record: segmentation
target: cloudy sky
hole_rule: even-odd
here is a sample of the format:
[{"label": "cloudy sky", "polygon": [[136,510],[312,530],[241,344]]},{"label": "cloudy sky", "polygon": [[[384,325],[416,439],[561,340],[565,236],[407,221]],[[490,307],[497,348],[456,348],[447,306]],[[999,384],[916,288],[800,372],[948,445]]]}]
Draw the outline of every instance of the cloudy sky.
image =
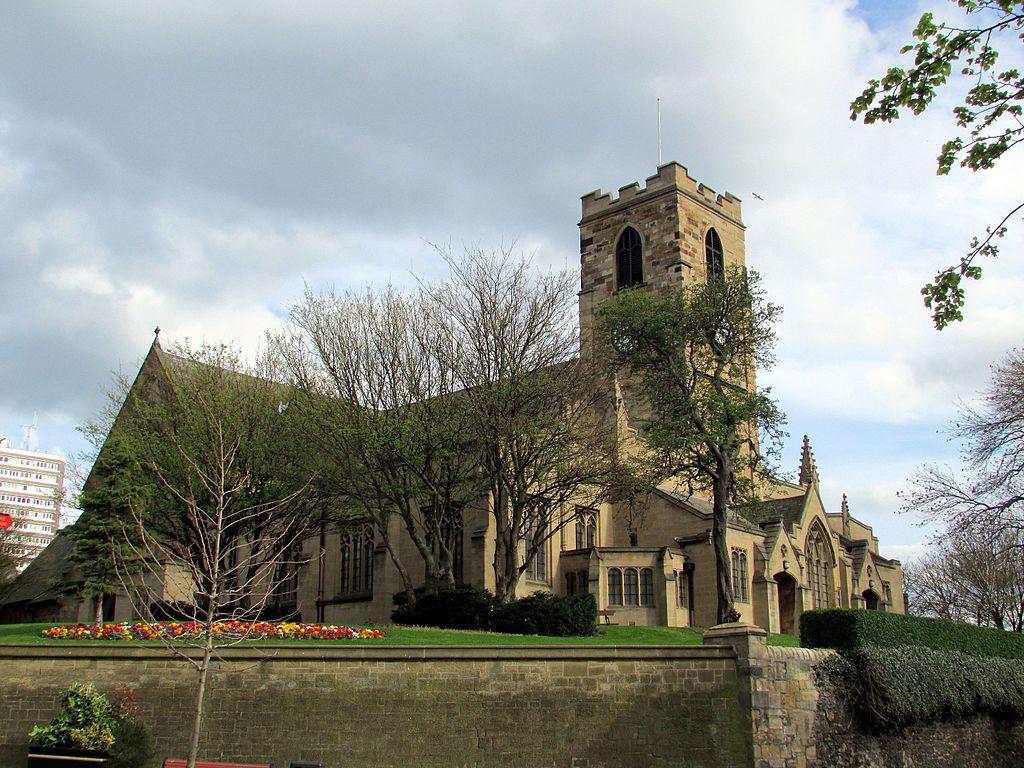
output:
[{"label": "cloudy sky", "polygon": [[764,274],[771,297],[785,308],[776,368],[768,378],[790,419],[786,464],[796,466],[802,434],[811,435],[830,508],[847,492],[855,515],[875,526],[887,554],[906,557],[919,550],[928,533],[895,511],[908,474],[923,461],[950,461],[957,452],[941,433],[959,398],[969,398],[985,382],[988,365],[1021,340],[1024,270],[1019,229],[969,297],[967,323],[937,334],[920,302],[918,288],[1014,199],[1024,168],[1021,156],[993,172],[935,177],[935,157],[952,124],[945,110],[888,127],[849,122],[847,103],[893,60],[922,9],[947,3],[829,0],[731,2],[373,3],[176,2],[143,4],[6,2],[0,10],[0,430],[16,437],[37,410],[41,447],[73,454],[83,446],[74,428],[98,408],[112,369],[135,367],[159,324],[166,340],[230,339],[249,346],[276,324],[305,281],[348,287],[400,283],[441,270],[427,241],[495,245],[513,238],[545,264],[576,267],[580,195],[600,186],[609,191],[652,174],[657,164],[655,98],[662,97],[665,158],[679,160],[700,181],[744,199],[748,263]]}]

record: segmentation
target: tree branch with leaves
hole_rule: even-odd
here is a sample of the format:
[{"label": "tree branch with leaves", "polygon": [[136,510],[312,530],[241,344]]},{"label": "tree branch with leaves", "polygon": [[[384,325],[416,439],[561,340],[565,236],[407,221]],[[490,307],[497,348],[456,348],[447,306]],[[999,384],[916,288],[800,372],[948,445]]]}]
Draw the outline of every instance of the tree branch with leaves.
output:
[{"label": "tree branch with leaves", "polygon": [[[865,90],[851,104],[851,119],[869,123],[894,121],[905,113],[920,115],[953,80],[968,86],[962,102],[952,109],[960,133],[944,143],[937,158],[939,175],[947,175],[955,165],[975,171],[992,169],[1004,155],[1024,140],[1024,76],[1016,67],[999,67],[1000,49],[1020,53],[1024,35],[1024,3],[1020,0],[950,0],[963,14],[962,22],[936,22],[933,13],[923,13],[913,34],[917,42],[902,47],[901,54],[914,54],[912,67],[891,67],[882,78],[871,80]],[[998,240],[1005,236],[1010,222],[1024,210],[1023,200],[980,236],[974,237],[966,254],[955,264],[944,268],[920,290],[939,330],[953,322],[962,320],[965,301],[964,279],[979,280],[982,274],[979,257],[995,257],[999,254]]]}]

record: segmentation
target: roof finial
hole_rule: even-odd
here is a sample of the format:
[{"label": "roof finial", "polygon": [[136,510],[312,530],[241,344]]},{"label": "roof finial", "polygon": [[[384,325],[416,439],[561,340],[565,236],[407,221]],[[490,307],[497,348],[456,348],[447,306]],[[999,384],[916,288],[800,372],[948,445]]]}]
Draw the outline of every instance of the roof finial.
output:
[{"label": "roof finial", "polygon": [[841,512],[844,517],[847,517],[849,514],[849,506],[846,492],[842,494],[841,508]]},{"label": "roof finial", "polygon": [[159,335],[160,337],[161,329],[158,325],[154,329],[154,339],[153,344],[158,347],[160,346]]},{"label": "roof finial", "polygon": [[799,476],[799,485],[819,484],[818,473],[808,435],[804,435],[803,439],[802,452]]}]

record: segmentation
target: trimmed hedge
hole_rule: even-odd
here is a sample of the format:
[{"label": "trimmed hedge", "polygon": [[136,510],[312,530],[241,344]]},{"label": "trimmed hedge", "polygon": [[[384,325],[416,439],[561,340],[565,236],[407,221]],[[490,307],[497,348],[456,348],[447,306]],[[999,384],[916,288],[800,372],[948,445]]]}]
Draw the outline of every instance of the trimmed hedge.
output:
[{"label": "trimmed hedge", "polygon": [[413,605],[404,602],[404,592],[395,596],[397,605],[391,617],[398,624],[435,627],[449,629],[488,630],[503,633],[551,636],[589,636],[597,633],[597,605],[593,595],[561,596],[538,592],[521,599],[503,603],[486,590],[465,587],[419,596]]},{"label": "trimmed hedge", "polygon": [[[434,594],[420,594],[414,604],[400,603],[392,613],[392,618],[396,623],[410,625],[436,627],[445,629],[484,630],[490,628],[492,615],[498,603],[497,599],[487,591],[469,587],[462,587],[457,589],[444,590]],[[396,594],[396,602],[405,600],[405,592]]]},{"label": "trimmed hedge", "polygon": [[808,611],[801,615],[800,628],[801,646],[809,648],[831,648],[841,651],[860,649],[914,647],[956,651],[975,656],[1024,659],[1024,635],[941,619],[910,616],[860,609],[831,609]]},{"label": "trimmed hedge", "polygon": [[983,713],[1002,718],[1017,719],[1024,717],[1024,663],[1013,659],[981,657],[955,651],[915,647],[868,648],[849,651],[829,658],[819,666],[818,673],[844,701],[862,728],[876,733],[894,730],[912,724],[964,718]]},{"label": "trimmed hedge", "polygon": [[564,637],[575,636],[591,636],[597,634],[597,605],[593,595],[558,596],[539,591],[527,597],[499,605],[492,618],[491,628],[495,631],[507,633]]}]

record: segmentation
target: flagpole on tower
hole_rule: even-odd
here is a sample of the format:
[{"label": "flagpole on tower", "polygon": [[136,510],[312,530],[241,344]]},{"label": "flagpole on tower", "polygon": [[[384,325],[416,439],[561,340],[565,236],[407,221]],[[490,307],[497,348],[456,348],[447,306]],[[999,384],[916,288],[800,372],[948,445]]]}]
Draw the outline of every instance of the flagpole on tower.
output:
[{"label": "flagpole on tower", "polygon": [[657,128],[658,150],[658,167],[662,166],[662,135],[661,120],[660,97],[657,97]]}]

